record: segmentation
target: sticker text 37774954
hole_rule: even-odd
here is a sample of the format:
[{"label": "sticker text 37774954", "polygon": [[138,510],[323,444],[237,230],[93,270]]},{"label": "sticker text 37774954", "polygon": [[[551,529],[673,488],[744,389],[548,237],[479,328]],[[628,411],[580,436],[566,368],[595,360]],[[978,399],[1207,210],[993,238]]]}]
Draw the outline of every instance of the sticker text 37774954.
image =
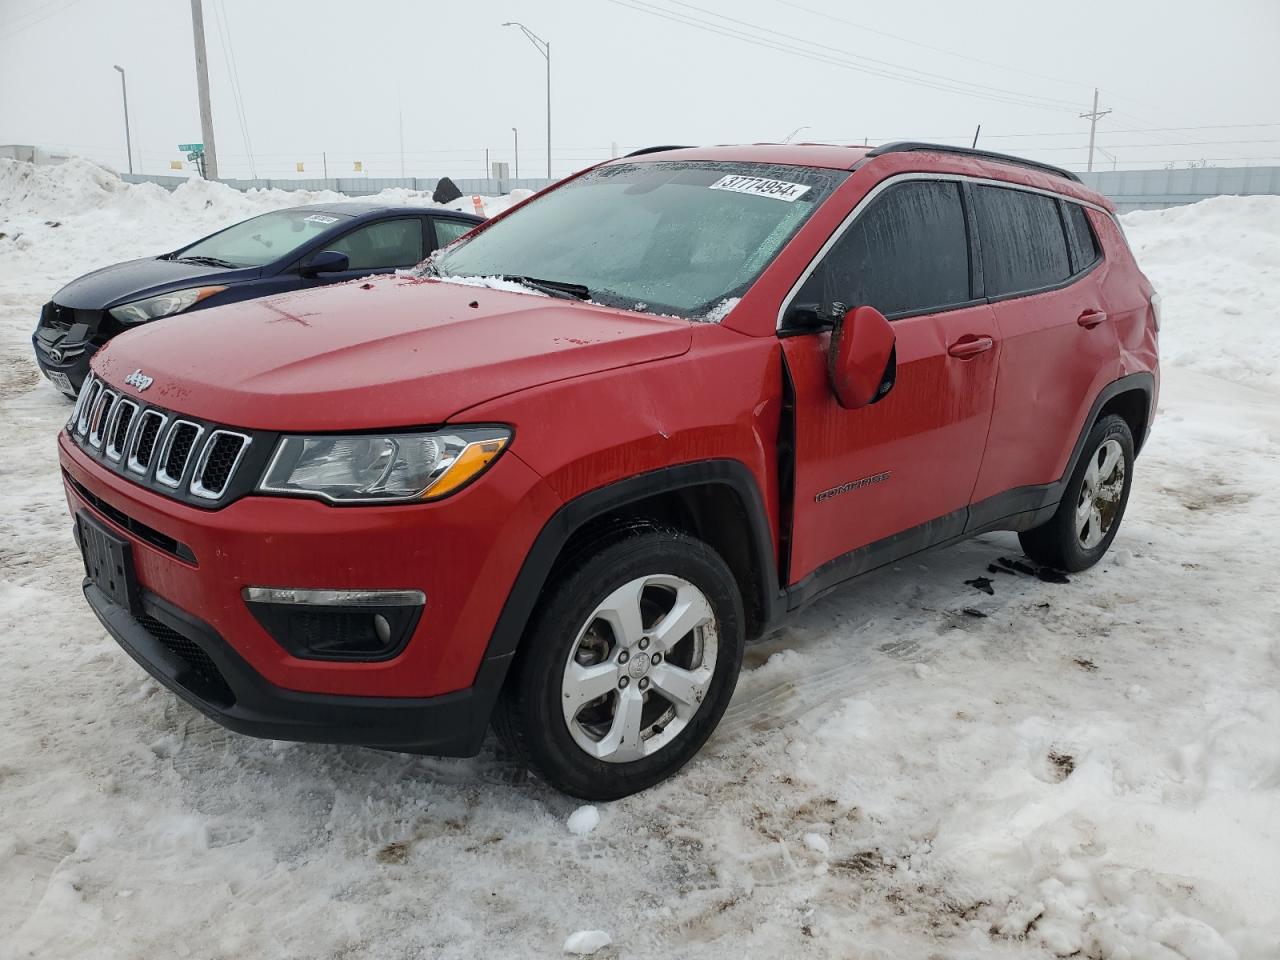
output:
[{"label": "sticker text 37774954", "polygon": [[810,186],[767,178],[737,175],[727,175],[710,185],[710,189],[725,190],[776,199],[788,202],[793,202],[809,190]]}]

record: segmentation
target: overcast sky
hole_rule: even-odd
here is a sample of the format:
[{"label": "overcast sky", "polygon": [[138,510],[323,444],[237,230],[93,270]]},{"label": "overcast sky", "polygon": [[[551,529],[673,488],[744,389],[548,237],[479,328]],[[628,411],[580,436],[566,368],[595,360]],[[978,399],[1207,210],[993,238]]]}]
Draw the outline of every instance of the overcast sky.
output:
[{"label": "overcast sky", "polygon": [[[400,175],[400,115],[407,175],[481,176],[486,147],[494,160],[511,160],[513,125],[520,130],[520,174],[537,177],[546,173],[545,63],[528,39],[501,22],[518,19],[552,44],[553,172],[558,176],[619,150],[657,143],[719,143],[782,139],[801,126],[797,139],[855,142],[910,138],[967,142],[981,122],[981,145],[1083,168],[1093,86],[1113,112],[1100,122],[1098,143],[1127,167],[1156,167],[1169,161],[1280,162],[1280,2],[1269,0],[1033,3],[1028,0],[853,2],[834,0],[362,0],[204,0],[214,119],[222,176],[248,176],[251,165],[230,77],[234,63],[257,174],[264,176],[320,175],[323,150],[332,175],[348,175],[357,159],[371,177]],[[201,141],[188,0],[0,0],[0,142],[65,148],[124,169],[125,155],[118,63],[127,70],[135,169],[167,173],[178,143]]]}]

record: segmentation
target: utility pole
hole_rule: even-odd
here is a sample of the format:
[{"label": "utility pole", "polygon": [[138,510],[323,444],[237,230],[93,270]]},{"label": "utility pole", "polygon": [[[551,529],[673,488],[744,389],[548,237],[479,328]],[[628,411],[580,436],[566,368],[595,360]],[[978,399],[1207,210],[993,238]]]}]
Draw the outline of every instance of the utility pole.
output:
[{"label": "utility pole", "polygon": [[1110,113],[1110,109],[1099,111],[1099,91],[1095,87],[1093,98],[1093,107],[1091,112],[1079,114],[1081,118],[1090,119],[1090,129],[1088,155],[1087,170],[1092,173],[1095,144],[1096,128],[1097,120]]},{"label": "utility pole", "polygon": [[133,174],[132,154],[127,99],[127,91],[125,71],[120,65],[113,65],[113,69],[120,73],[122,86],[122,91],[126,137],[126,143],[128,158],[128,173]]},{"label": "utility pole", "polygon": [[403,180],[406,176],[405,171],[404,141],[403,130],[403,117],[402,104],[399,87],[397,90],[398,128],[399,142],[400,164],[400,176]]},{"label": "utility pole", "polygon": [[547,150],[547,177],[549,181],[552,177],[551,166],[551,144],[552,140],[551,129],[551,65],[550,46],[549,42],[543,40],[521,23],[517,22],[504,22],[502,26],[514,26],[520,29],[545,59],[547,74],[546,97],[547,104],[546,108]]},{"label": "utility pole", "polygon": [[518,130],[516,127],[512,127],[514,142],[513,152],[514,166],[514,178],[519,180],[518,139]]},{"label": "utility pole", "polygon": [[218,179],[218,174],[210,98],[202,7],[202,0],[191,0],[192,20],[203,145],[204,172],[207,179]]}]

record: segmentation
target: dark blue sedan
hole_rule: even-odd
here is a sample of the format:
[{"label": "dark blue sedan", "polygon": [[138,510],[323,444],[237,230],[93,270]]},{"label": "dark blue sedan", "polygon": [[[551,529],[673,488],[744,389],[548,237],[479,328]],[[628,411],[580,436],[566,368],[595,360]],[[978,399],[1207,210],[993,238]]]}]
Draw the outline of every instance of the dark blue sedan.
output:
[{"label": "dark blue sedan", "polygon": [[219,231],[177,251],[109,266],[84,275],[61,288],[44,307],[33,337],[36,359],[43,373],[63,392],[74,397],[86,376],[91,355],[112,337],[136,325],[178,313],[332,283],[412,266],[480,223],[481,217],[438,208],[397,206],[353,201],[286,208],[261,215]]}]

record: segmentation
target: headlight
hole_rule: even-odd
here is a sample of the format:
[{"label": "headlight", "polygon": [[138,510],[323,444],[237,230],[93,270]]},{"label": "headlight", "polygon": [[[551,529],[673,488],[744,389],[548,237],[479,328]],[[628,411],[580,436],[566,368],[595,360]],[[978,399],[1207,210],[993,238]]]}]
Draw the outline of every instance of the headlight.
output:
[{"label": "headlight", "polygon": [[428,433],[412,433],[377,436],[288,436],[281,438],[259,487],[260,491],[317,497],[339,503],[433,500],[453,492],[484,471],[508,444],[512,432],[502,427],[474,427]]},{"label": "headlight", "polygon": [[129,324],[139,323],[173,314],[187,309],[196,303],[208,297],[225,290],[226,286],[207,286],[172,292],[132,302],[110,309],[110,314],[122,323]]}]

